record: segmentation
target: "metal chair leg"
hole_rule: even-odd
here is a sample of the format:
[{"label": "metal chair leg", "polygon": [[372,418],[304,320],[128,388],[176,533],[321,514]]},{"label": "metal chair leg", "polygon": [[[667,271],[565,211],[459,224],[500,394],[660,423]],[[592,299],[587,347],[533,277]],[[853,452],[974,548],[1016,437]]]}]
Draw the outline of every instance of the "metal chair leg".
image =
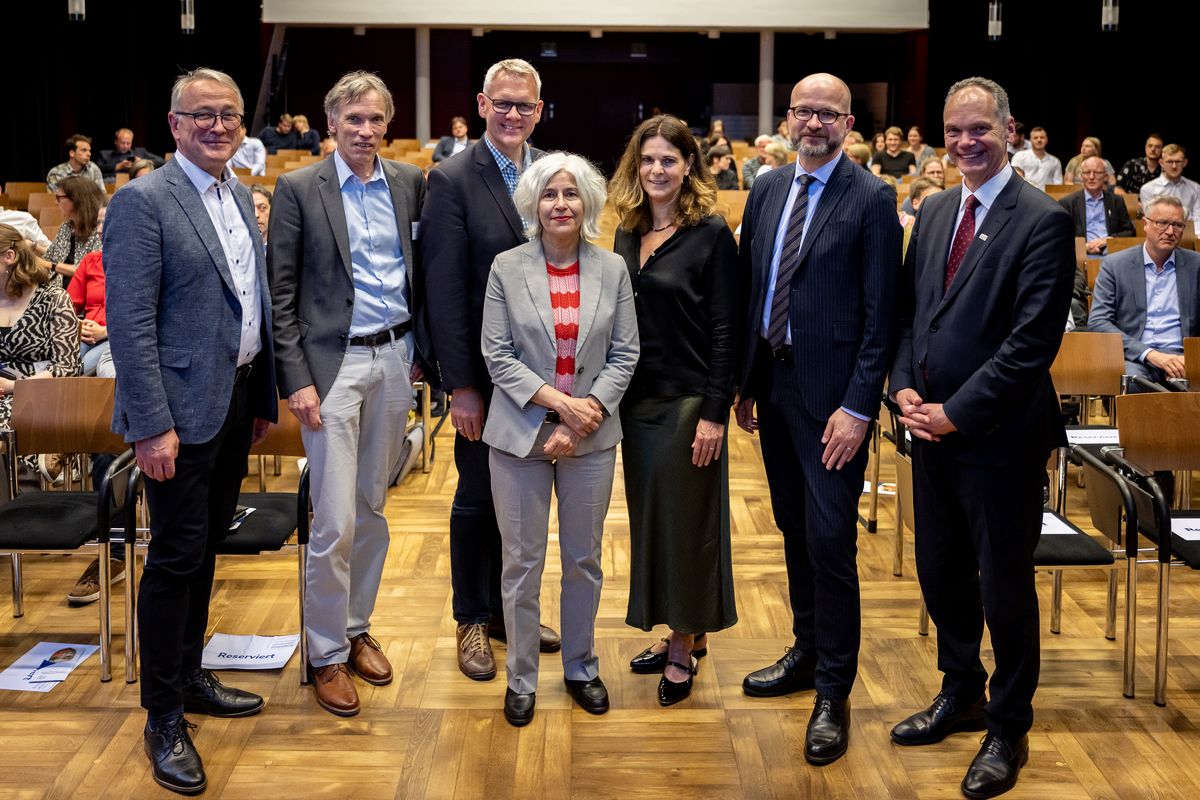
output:
[{"label": "metal chair leg", "polygon": [[1128,698],[1135,698],[1136,648],[1137,599],[1137,561],[1136,557],[1126,560],[1127,569],[1126,574],[1126,605],[1124,623],[1123,695]]},{"label": "metal chair leg", "polygon": [[126,543],[124,547],[126,571],[125,590],[125,679],[127,683],[135,683],[138,679],[137,648],[138,642],[136,608],[137,557],[134,542],[136,535],[136,529],[125,532]]},{"label": "metal chair leg", "polygon": [[300,666],[300,685],[308,685],[308,650],[305,624],[306,574],[307,545],[298,544],[298,587],[300,634],[299,648],[301,661]]},{"label": "metal chair leg", "polygon": [[1061,633],[1062,591],[1063,587],[1062,570],[1053,570],[1053,584],[1050,626],[1051,633],[1056,634]]},{"label": "metal chair leg", "polygon": [[929,630],[929,616],[927,607],[922,596],[919,614],[918,633],[922,636],[928,636]]},{"label": "metal chair leg", "polygon": [[432,468],[432,463],[431,445],[433,432],[431,426],[431,390],[429,382],[425,381],[422,384],[422,400],[421,405],[422,409],[421,416],[423,428],[422,449],[422,473],[429,473]]},{"label": "metal chair leg", "polygon": [[1154,703],[1159,706],[1166,706],[1165,696],[1168,646],[1169,602],[1170,588],[1170,565],[1159,562],[1157,622]]},{"label": "metal chair leg", "polygon": [[101,682],[111,682],[111,574],[110,545],[107,541],[99,546],[98,556],[100,591],[99,606],[100,650]]},{"label": "metal chair leg", "polygon": [[1068,453],[1067,449],[1060,447],[1057,452],[1056,481],[1056,486],[1055,511],[1060,514],[1066,516],[1066,498]]},{"label": "metal chair leg", "polygon": [[23,592],[22,569],[21,555],[17,553],[10,554],[11,564],[12,590],[13,602],[13,617],[18,618],[22,617],[24,613],[23,606]]},{"label": "metal chair leg", "polygon": [[261,454],[258,458],[258,472],[259,492],[266,492],[266,477],[265,473],[266,467],[266,457]]},{"label": "metal chair leg", "polygon": [[1108,570],[1107,581],[1107,596],[1105,626],[1105,638],[1110,641],[1115,640],[1116,628],[1118,578],[1116,564]]}]

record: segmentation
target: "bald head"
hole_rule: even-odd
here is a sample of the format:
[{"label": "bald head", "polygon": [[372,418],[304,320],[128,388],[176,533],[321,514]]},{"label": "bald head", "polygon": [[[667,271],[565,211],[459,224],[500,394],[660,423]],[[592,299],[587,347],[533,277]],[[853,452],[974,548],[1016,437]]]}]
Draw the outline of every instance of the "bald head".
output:
[{"label": "bald head", "polygon": [[838,77],[828,73],[815,73],[804,78],[795,86],[792,93],[793,98],[799,91],[818,91],[828,97],[836,98],[840,104],[837,110],[847,113],[851,112],[851,94],[848,85]]}]

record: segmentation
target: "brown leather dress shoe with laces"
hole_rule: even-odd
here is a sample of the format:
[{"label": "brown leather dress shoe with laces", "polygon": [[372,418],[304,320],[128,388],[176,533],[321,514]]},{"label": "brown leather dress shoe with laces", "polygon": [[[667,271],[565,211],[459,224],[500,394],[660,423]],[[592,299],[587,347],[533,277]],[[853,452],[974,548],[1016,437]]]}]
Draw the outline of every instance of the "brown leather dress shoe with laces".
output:
[{"label": "brown leather dress shoe with laces", "polygon": [[458,665],[463,674],[472,679],[481,681],[494,679],[496,672],[496,664],[488,636],[488,626],[485,622],[475,624],[459,624],[456,630]]},{"label": "brown leather dress shoe with laces", "polygon": [[317,703],[335,715],[346,717],[356,715],[360,710],[360,702],[349,669],[345,663],[337,663],[321,667],[310,667],[310,677],[315,689]]},{"label": "brown leather dress shoe with laces", "polygon": [[393,679],[392,669],[378,641],[365,632],[350,639],[350,663],[353,669],[362,679],[371,684],[380,686],[390,684]]}]

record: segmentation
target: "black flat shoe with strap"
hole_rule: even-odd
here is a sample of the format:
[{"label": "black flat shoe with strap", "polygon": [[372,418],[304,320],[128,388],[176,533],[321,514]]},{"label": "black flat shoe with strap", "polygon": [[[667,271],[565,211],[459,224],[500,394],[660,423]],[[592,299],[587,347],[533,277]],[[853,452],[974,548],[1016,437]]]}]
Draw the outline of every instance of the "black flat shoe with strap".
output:
[{"label": "black flat shoe with strap", "polygon": [[658,699],[661,706],[669,706],[677,703],[687,698],[691,693],[694,677],[697,673],[698,665],[698,660],[694,656],[690,659],[691,667],[673,661],[667,660],[667,666],[673,666],[688,673],[686,681],[679,683],[669,680],[664,674],[660,681],[658,688]]},{"label": "black flat shoe with strap", "polygon": [[[662,673],[668,663],[668,651],[655,652],[652,645],[631,659],[630,664],[631,671],[638,674],[651,674]],[[698,649],[693,650],[692,655],[698,658],[704,657],[707,653],[707,645]],[[669,644],[669,638],[662,638],[661,642]],[[698,639],[708,634],[701,634]]]}]

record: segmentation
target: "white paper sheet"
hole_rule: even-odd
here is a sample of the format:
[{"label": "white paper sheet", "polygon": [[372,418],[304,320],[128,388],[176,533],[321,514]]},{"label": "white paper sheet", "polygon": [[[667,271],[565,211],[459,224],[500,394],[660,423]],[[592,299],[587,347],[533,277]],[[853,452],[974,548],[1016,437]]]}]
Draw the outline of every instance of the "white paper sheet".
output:
[{"label": "white paper sheet", "polygon": [[48,642],[40,642],[0,674],[0,689],[18,691],[49,692],[99,648],[95,645]]},{"label": "white paper sheet", "polygon": [[1172,518],[1172,532],[1177,536],[1185,540],[1192,541],[1200,541],[1200,518],[1186,518],[1178,519]]},{"label": "white paper sheet", "polygon": [[1069,445],[1084,444],[1119,445],[1119,431],[1115,428],[1106,428],[1104,429],[1069,429],[1066,431]]},{"label": "white paper sheet", "polygon": [[274,636],[237,635],[214,633],[205,647],[202,657],[202,666],[207,669],[232,669],[257,670],[278,669],[284,667],[298,647],[299,634]]},{"label": "white paper sheet", "polygon": [[1044,535],[1073,535],[1077,533],[1071,526],[1051,512],[1043,512],[1042,528],[1041,533]]}]

